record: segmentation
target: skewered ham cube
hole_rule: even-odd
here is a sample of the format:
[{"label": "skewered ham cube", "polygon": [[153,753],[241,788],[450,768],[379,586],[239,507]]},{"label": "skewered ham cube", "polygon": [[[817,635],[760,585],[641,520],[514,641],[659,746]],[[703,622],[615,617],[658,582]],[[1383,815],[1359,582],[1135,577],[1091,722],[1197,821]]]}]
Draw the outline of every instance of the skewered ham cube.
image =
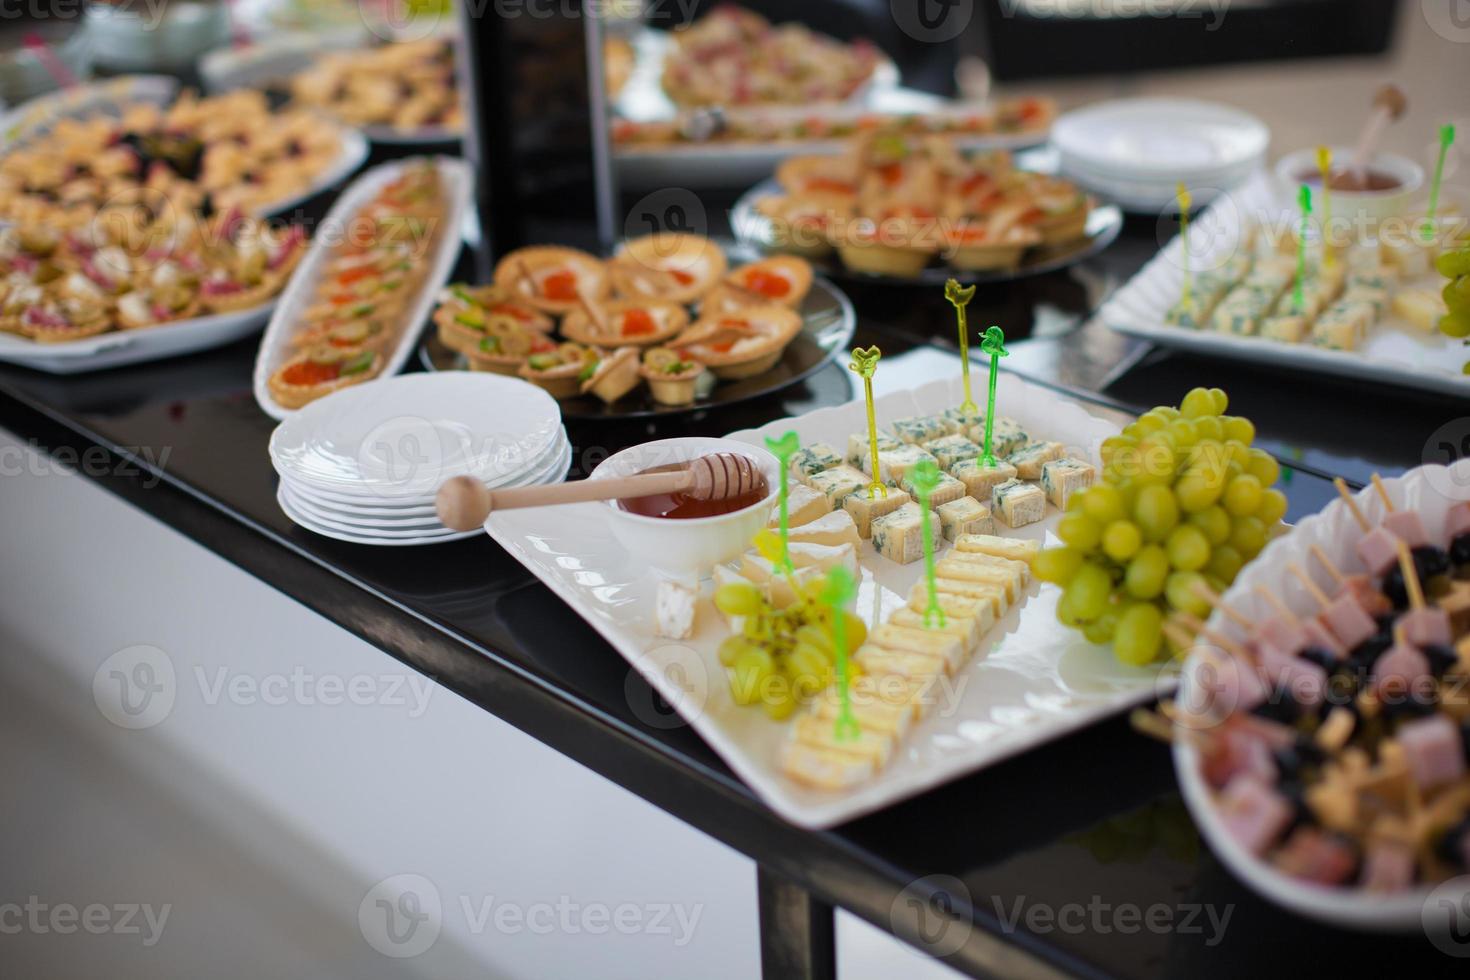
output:
[{"label": "skewered ham cube", "polygon": [[1431,676],[1428,660],[1416,647],[1405,645],[1395,645],[1375,662],[1373,678],[1375,690],[1382,696],[1402,697],[1405,692],[1416,690],[1428,682]]},{"label": "skewered ham cube", "polygon": [[1369,892],[1385,893],[1402,891],[1412,883],[1415,866],[1415,859],[1412,850],[1397,841],[1387,840],[1377,840],[1368,848],[1363,864],[1363,869],[1359,880],[1362,887]]},{"label": "skewered ham cube", "polygon": [[1346,648],[1328,628],[1316,618],[1312,618],[1302,621],[1303,632],[1306,634],[1309,646],[1319,648],[1330,652],[1339,659],[1346,655]]},{"label": "skewered ham cube", "polygon": [[1446,517],[1446,542],[1451,541],[1462,534],[1470,533],[1470,502],[1463,502],[1452,507]]},{"label": "skewered ham cube", "polygon": [[1450,645],[1452,640],[1448,613],[1444,609],[1433,607],[1425,607],[1408,611],[1397,621],[1396,626],[1402,626],[1406,641],[1417,646]]},{"label": "skewered ham cube", "polygon": [[1338,595],[1321,614],[1321,620],[1332,632],[1344,647],[1351,649],[1377,632],[1377,625],[1364,609],[1355,596],[1346,593]]},{"label": "skewered ham cube", "polygon": [[1256,777],[1242,774],[1234,777],[1225,788],[1219,800],[1221,814],[1227,831],[1235,840],[1253,854],[1261,855],[1290,823],[1293,815],[1292,806],[1287,800]]},{"label": "skewered ham cube", "polygon": [[1384,574],[1398,559],[1397,549],[1399,538],[1381,525],[1372,529],[1359,540],[1355,547],[1358,555],[1370,573],[1376,576]]},{"label": "skewered ham cube", "polygon": [[1207,659],[1195,674],[1200,689],[1192,691],[1190,697],[1191,709],[1210,719],[1221,720],[1234,712],[1247,712],[1266,700],[1268,691],[1260,674],[1251,666],[1217,651],[1205,650],[1204,655]]},{"label": "skewered ham cube", "polygon": [[1309,645],[1307,634],[1299,622],[1294,622],[1283,617],[1274,615],[1268,617],[1261,622],[1258,633],[1258,641],[1264,646],[1273,647],[1289,655]]},{"label": "skewered ham cube", "polygon": [[1343,841],[1314,828],[1302,827],[1295,831],[1275,856],[1273,863],[1284,872],[1294,877],[1324,885],[1336,885],[1346,881],[1355,868],[1357,863],[1351,847]]},{"label": "skewered ham cube", "polygon": [[1422,547],[1430,542],[1418,513],[1413,511],[1399,510],[1385,516],[1382,523],[1383,527],[1413,548]]},{"label": "skewered ham cube", "polygon": [[1458,729],[1448,716],[1436,715],[1403,724],[1396,737],[1404,750],[1414,780],[1422,789],[1430,789],[1460,778],[1466,771],[1465,753]]},{"label": "skewered ham cube", "polygon": [[1328,682],[1327,674],[1320,666],[1310,661],[1295,656],[1279,659],[1273,657],[1263,660],[1262,666],[1270,681],[1279,688],[1285,688],[1298,703],[1306,707],[1314,708],[1322,702],[1325,696]]},{"label": "skewered ham cube", "polygon": [[1211,750],[1206,754],[1204,761],[1204,773],[1208,783],[1217,788],[1226,785],[1239,774],[1254,777],[1268,785],[1273,784],[1278,776],[1270,745],[1258,734],[1238,725],[1227,728],[1221,736],[1213,741]]}]

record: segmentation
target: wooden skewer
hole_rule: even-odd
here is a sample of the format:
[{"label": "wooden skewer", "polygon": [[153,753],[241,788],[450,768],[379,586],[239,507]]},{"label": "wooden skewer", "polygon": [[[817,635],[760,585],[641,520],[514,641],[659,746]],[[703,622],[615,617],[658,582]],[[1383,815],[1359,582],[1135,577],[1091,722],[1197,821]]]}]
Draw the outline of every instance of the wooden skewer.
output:
[{"label": "wooden skewer", "polygon": [[1362,179],[1366,172],[1368,162],[1388,125],[1402,116],[1408,106],[1404,92],[1395,85],[1389,84],[1379,89],[1375,94],[1370,115],[1365,123],[1346,169]]},{"label": "wooden skewer", "polygon": [[541,506],[590,501],[633,498],[669,493],[684,493],[697,499],[727,499],[752,491],[759,485],[762,476],[751,458],[735,453],[717,453],[699,457],[679,470],[606,479],[492,490],[473,477],[460,475],[445,482],[436,494],[436,512],[445,525],[456,530],[471,530],[482,525],[493,510]]},{"label": "wooden skewer", "polygon": [[1342,478],[1338,477],[1334,480],[1334,484],[1340,496],[1349,509],[1352,515],[1362,531],[1367,534],[1373,527],[1364,515],[1351,494]]},{"label": "wooden skewer", "polygon": [[1229,606],[1223,601],[1222,597],[1202,581],[1196,580],[1191,587],[1193,592],[1243,629],[1249,631],[1253,625],[1252,621],[1243,614]]},{"label": "wooden skewer", "polygon": [[538,293],[538,287],[532,271],[524,258],[518,258],[517,265],[521,281],[525,282],[528,288],[528,293],[530,297],[535,298]]},{"label": "wooden skewer", "polygon": [[1255,590],[1276,612],[1289,622],[1299,626],[1300,618],[1285,605],[1278,597],[1262,586],[1258,585]]},{"label": "wooden skewer", "polygon": [[1405,629],[1401,623],[1398,623],[1393,626],[1392,633],[1396,645],[1407,645]]},{"label": "wooden skewer", "polygon": [[1320,546],[1313,544],[1310,548],[1311,553],[1340,587],[1345,586],[1348,580],[1335,565]]},{"label": "wooden skewer", "polygon": [[587,299],[582,290],[578,286],[575,290],[578,302],[582,310],[599,333],[607,334],[608,330],[608,325],[600,310],[596,309]]},{"label": "wooden skewer", "polygon": [[1385,507],[1387,513],[1393,513],[1396,509],[1379,474],[1375,472],[1371,478],[1373,485]]},{"label": "wooden skewer", "polygon": [[1295,562],[1290,562],[1287,566],[1288,570],[1324,609],[1331,605],[1331,600],[1319,586],[1313,581],[1305,570]]},{"label": "wooden skewer", "polygon": [[1425,602],[1422,586],[1407,543],[1400,539],[1396,542],[1400,566],[1412,608],[1416,610],[1424,608]]},{"label": "wooden skewer", "polygon": [[1139,733],[1166,743],[1172,743],[1176,736],[1177,731],[1174,725],[1161,715],[1144,708],[1136,708],[1129,714],[1130,726]]},{"label": "wooden skewer", "polygon": [[1176,613],[1179,622],[1195,632],[1196,636],[1202,636],[1211,643],[1226,651],[1230,655],[1249,663],[1254,663],[1255,659],[1246,647],[1207,626],[1205,622],[1189,613],[1181,612]]}]

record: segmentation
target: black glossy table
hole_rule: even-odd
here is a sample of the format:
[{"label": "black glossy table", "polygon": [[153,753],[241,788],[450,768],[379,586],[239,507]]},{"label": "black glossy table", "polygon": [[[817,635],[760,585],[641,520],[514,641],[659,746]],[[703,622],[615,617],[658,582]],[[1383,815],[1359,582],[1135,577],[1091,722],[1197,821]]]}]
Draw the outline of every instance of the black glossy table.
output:
[{"label": "black glossy table", "polygon": [[[323,539],[293,526],[275,506],[275,477],[264,449],[274,423],[257,409],[249,389],[255,341],[181,359],[71,378],[0,368],[0,425],[69,462],[96,446],[139,466],[82,466],[88,477],[352,632],[602,775],[749,856],[758,864],[766,975],[773,977],[830,976],[833,958],[832,907],[841,907],[975,976],[1230,977],[1295,973],[1446,973],[1454,964],[1419,935],[1390,937],[1329,929],[1269,905],[1245,889],[1203,847],[1177,793],[1167,749],[1132,732],[1121,716],[837,829],[812,833],[787,825],[762,804],[595,633],[488,538],[390,552]],[[1158,247],[1153,223],[1127,229],[1113,249],[1079,269],[979,291],[970,323],[1002,323],[1012,339],[1006,367],[1114,410],[1176,402],[1197,383],[1227,388],[1234,411],[1254,418],[1263,444],[1288,465],[1289,518],[1316,511],[1332,496],[1331,475],[1360,485],[1374,469],[1392,475],[1438,455],[1428,436],[1448,421],[1470,426],[1470,406],[1447,399],[1276,373],[1148,350],[1109,332],[1090,316],[1098,303]],[[835,362],[793,389],[743,405],[647,424],[571,424],[575,478],[610,451],[657,436],[722,433],[851,398],[849,374]],[[939,295],[854,286],[861,345],[879,343],[890,366],[926,343],[951,344],[952,313]]]}]

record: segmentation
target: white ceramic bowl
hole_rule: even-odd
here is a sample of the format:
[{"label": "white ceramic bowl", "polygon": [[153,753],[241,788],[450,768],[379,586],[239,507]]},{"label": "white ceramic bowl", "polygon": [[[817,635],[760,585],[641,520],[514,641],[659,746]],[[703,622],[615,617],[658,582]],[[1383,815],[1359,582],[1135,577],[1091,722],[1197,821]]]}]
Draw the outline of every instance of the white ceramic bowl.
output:
[{"label": "white ceramic bowl", "polygon": [[749,547],[752,537],[768,523],[771,508],[779,489],[779,462],[769,452],[745,443],[719,438],[688,437],[653,441],[629,448],[609,457],[588,476],[592,480],[633,475],[648,468],[671,463],[681,463],[716,452],[730,452],[749,457],[765,475],[771,491],[761,502],[731,513],[705,518],[671,520],[634,514],[621,508],[615,501],[606,501],[612,534],[628,552],[657,571],[677,577],[705,576],[714,564],[734,558]]},{"label": "white ceramic bowl", "polygon": [[[1374,226],[1386,219],[1404,215],[1410,202],[1424,184],[1424,169],[1410,159],[1392,154],[1380,153],[1371,158],[1368,165],[1369,170],[1383,173],[1398,179],[1399,186],[1389,190],[1353,192],[1333,189],[1330,193],[1331,218],[1335,227],[1339,221],[1355,219]],[[1304,174],[1317,172],[1316,148],[1307,148],[1284,156],[1276,165],[1275,172],[1281,193],[1289,200],[1294,200]],[[1354,152],[1350,147],[1331,147],[1334,167],[1344,166]],[[1314,211],[1319,188],[1313,184]]]}]

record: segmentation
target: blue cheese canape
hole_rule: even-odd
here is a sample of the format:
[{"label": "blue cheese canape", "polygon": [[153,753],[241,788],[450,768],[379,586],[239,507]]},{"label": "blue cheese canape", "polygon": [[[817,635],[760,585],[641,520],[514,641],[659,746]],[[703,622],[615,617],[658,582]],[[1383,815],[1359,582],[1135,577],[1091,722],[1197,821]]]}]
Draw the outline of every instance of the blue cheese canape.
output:
[{"label": "blue cheese canape", "polygon": [[951,475],[961,481],[969,495],[982,502],[991,501],[991,491],[995,486],[1016,478],[1017,468],[1002,459],[998,459],[994,467],[985,467],[979,460],[971,459],[958,462],[950,470]]},{"label": "blue cheese canape", "polygon": [[1040,485],[1048,500],[1059,509],[1065,510],[1068,500],[1073,493],[1091,486],[1095,480],[1096,470],[1091,464],[1072,457],[1064,457],[1043,463],[1041,472]]},{"label": "blue cheese canape", "polygon": [[1045,516],[1047,503],[1045,494],[1037,485],[1016,480],[1011,480],[995,487],[992,491],[991,509],[994,516],[1010,527],[1015,528],[1041,521]]},{"label": "blue cheese canape", "polygon": [[893,512],[876,518],[871,522],[870,529],[875,551],[887,558],[905,565],[923,557],[922,529],[922,517],[918,503],[909,500]]},{"label": "blue cheese canape", "polygon": [[886,495],[870,496],[866,489],[854,493],[845,498],[842,505],[844,511],[855,525],[857,534],[864,539],[870,536],[872,521],[895,511],[911,501],[909,494],[897,488],[888,488]]},{"label": "blue cheese canape", "polygon": [[942,528],[943,538],[953,541],[962,534],[994,533],[994,520],[987,506],[968,495],[941,505],[936,509]]}]

